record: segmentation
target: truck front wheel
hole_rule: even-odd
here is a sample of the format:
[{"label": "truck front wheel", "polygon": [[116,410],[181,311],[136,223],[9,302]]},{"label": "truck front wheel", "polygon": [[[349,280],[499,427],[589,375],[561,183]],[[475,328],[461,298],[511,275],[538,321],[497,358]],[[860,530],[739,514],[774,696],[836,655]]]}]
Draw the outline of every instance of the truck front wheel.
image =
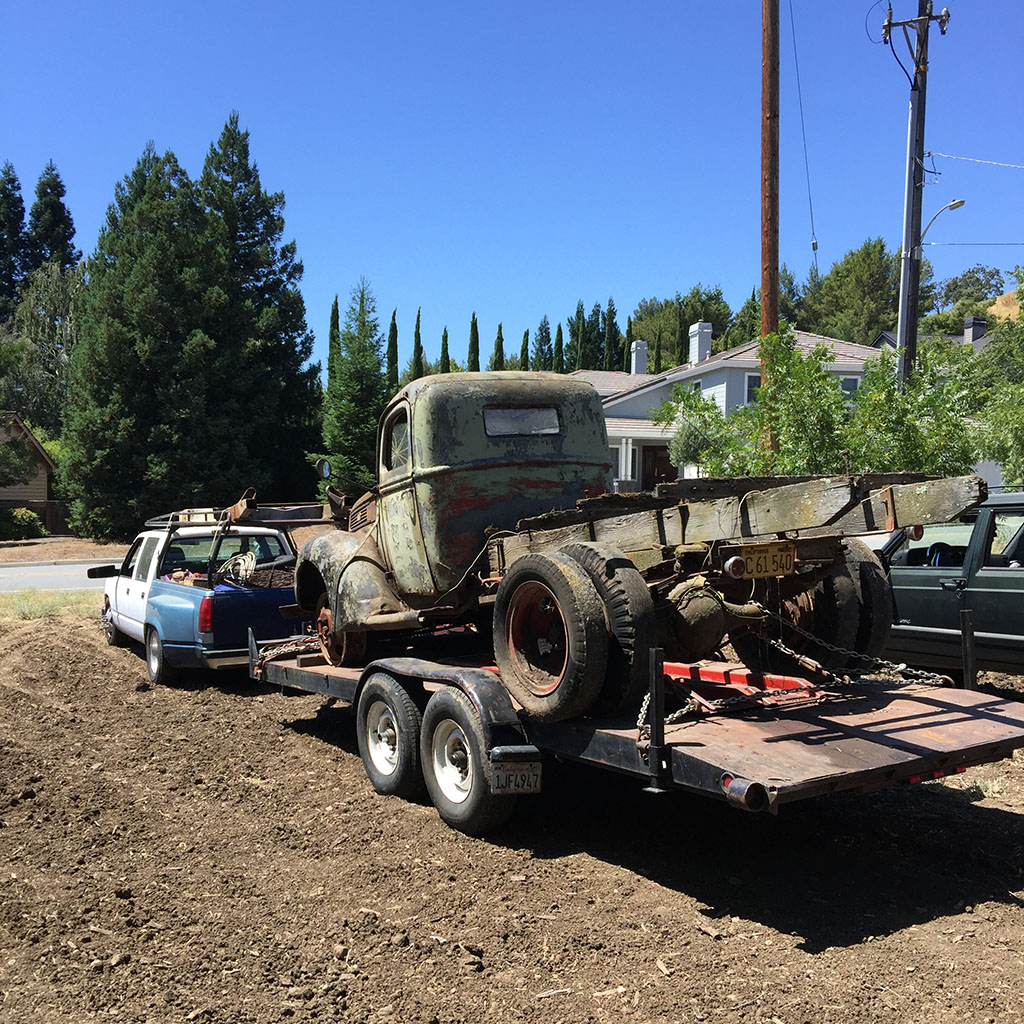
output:
[{"label": "truck front wheel", "polygon": [[357,742],[366,773],[377,793],[407,797],[417,796],[423,789],[419,743],[422,717],[419,709],[407,691],[390,675],[381,672],[371,675],[361,690],[357,705]]},{"label": "truck front wheel", "polygon": [[504,685],[522,707],[541,721],[557,721],[587,712],[598,698],[604,681],[608,654],[608,635],[602,603],[590,576],[577,562],[563,554],[530,553],[514,562],[499,584],[495,599],[493,625],[495,658]]},{"label": "truck front wheel", "polygon": [[364,664],[367,646],[367,637],[365,633],[357,632],[335,632],[332,613],[327,593],[323,593],[316,604],[316,628],[321,652],[326,661],[333,666],[347,666]]},{"label": "truck front wheel", "polygon": [[516,802],[515,796],[496,796],[490,791],[489,764],[482,725],[473,704],[465,694],[449,686],[432,694],[424,712],[421,734],[421,754],[424,778],[432,802],[443,820],[452,827],[469,835],[480,836],[497,829],[510,818]]}]

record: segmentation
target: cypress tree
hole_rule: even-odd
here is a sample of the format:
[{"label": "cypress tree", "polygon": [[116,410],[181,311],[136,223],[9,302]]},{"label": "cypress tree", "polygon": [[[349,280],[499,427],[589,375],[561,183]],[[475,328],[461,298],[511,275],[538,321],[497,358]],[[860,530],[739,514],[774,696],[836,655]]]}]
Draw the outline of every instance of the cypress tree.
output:
[{"label": "cypress tree", "polygon": [[654,358],[654,373],[659,374],[663,371],[662,360],[663,360],[662,345],[662,328],[659,326],[657,331]]},{"label": "cypress tree", "polygon": [[530,344],[529,331],[527,328],[524,332],[521,346],[519,366],[520,370],[530,370]]},{"label": "cypress tree", "polygon": [[676,357],[679,364],[684,364],[689,362],[689,339],[687,327],[684,321],[684,305],[680,297],[677,292],[677,342]]},{"label": "cypress tree", "polygon": [[398,356],[398,330],[396,320],[397,308],[392,314],[388,335],[386,355],[387,364],[386,369],[387,388],[389,396],[394,394],[398,389],[399,383]]},{"label": "cypress tree", "polygon": [[632,366],[631,362],[632,356],[632,349],[634,340],[632,320],[631,316],[627,316],[627,326],[625,338],[623,365],[624,372],[631,372]]},{"label": "cypress tree", "polygon": [[425,373],[423,351],[420,329],[421,319],[421,309],[418,309],[417,314],[414,333],[414,342],[412,371],[414,380],[423,377]]},{"label": "cypress tree", "polygon": [[497,371],[505,370],[503,345],[502,324],[499,323],[495,340],[493,353],[489,369]]},{"label": "cypress tree", "polygon": [[18,302],[19,287],[27,267],[27,237],[25,233],[25,212],[20,183],[12,164],[8,160],[0,170],[0,322],[6,321],[13,315]]},{"label": "cypress tree", "polygon": [[447,327],[445,326],[442,333],[441,350],[439,369],[439,373],[446,374],[451,372],[448,345],[448,336]]},{"label": "cypress tree", "polygon": [[328,354],[328,381],[336,371],[336,365],[340,352],[340,322],[338,298],[336,293],[332,306],[329,325]]},{"label": "cypress tree", "polygon": [[553,351],[553,358],[552,367],[553,371],[560,374],[565,373],[565,369],[563,349],[563,335],[561,322],[557,325]]},{"label": "cypress tree", "polygon": [[332,472],[343,491],[357,494],[372,487],[375,479],[377,423],[387,400],[387,378],[383,363],[383,338],[376,315],[376,302],[368,282],[362,278],[351,292],[333,371],[329,374],[323,420],[323,441],[325,453],[332,463]]},{"label": "cypress tree", "polygon": [[552,340],[549,321],[546,314],[542,319],[534,335],[533,353],[531,361],[531,368],[540,371],[551,371],[553,364]]},{"label": "cypress tree", "polygon": [[467,372],[479,372],[480,368],[479,357],[479,337],[477,319],[474,311],[471,318],[469,345],[467,357]]},{"label": "cypress tree", "polygon": [[604,336],[604,368],[610,371],[620,365],[620,334],[616,320],[616,310],[613,299],[610,296],[604,318],[605,327]]},{"label": "cypress tree", "polygon": [[578,326],[578,335],[576,349],[576,362],[575,369],[579,370],[585,368],[586,334],[586,325],[584,319],[580,316]]},{"label": "cypress tree", "polygon": [[52,160],[46,165],[37,182],[36,197],[29,214],[28,229],[28,246],[31,269],[36,269],[46,262],[55,261],[63,271],[81,261],[81,254],[73,245],[75,230],[71,216],[63,201],[66,189]]}]

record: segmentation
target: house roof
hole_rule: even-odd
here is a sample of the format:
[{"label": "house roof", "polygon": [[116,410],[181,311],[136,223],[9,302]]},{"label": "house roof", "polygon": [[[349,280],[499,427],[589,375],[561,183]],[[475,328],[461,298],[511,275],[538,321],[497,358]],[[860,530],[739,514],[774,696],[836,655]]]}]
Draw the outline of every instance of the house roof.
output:
[{"label": "house roof", "polygon": [[598,392],[602,398],[630,389],[642,379],[646,379],[647,375],[636,375],[620,371],[600,370],[575,370],[568,375],[589,382]]},{"label": "house roof", "polygon": [[17,413],[12,411],[0,412],[0,423],[13,435],[20,432],[33,450],[43,461],[50,473],[56,471],[56,465],[29,428]]},{"label": "house roof", "polygon": [[635,440],[650,440],[667,442],[672,434],[672,428],[657,424],[646,418],[606,416],[605,422],[610,440],[621,437],[629,437]]},{"label": "house roof", "polygon": [[[680,365],[658,375],[617,375],[629,379],[631,385],[616,393],[602,396],[605,406],[611,406],[669,383],[701,377],[714,369],[729,369],[760,370],[759,342],[755,340],[716,354],[700,362]],[[809,354],[819,343],[831,347],[833,354],[831,368],[838,372],[860,373],[867,359],[878,357],[878,350],[872,347],[797,330],[794,335],[797,348]],[[577,371],[581,373],[597,373],[602,371]]]}]

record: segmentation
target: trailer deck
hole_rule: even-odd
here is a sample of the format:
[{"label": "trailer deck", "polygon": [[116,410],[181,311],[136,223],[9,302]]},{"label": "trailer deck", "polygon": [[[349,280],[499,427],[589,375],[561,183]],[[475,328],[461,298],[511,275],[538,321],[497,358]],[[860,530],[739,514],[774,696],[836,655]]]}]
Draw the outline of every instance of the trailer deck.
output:
[{"label": "trailer deck", "polygon": [[[1003,759],[1024,746],[1024,704],[973,691],[895,681],[870,680],[845,684],[840,692],[826,692],[800,678],[756,675],[735,664],[659,665],[653,679],[650,739],[645,743],[635,720],[583,718],[553,723],[539,722],[513,706],[494,671],[483,662],[454,664],[403,657],[379,659],[365,668],[331,667],[316,654],[298,652],[263,661],[259,644],[250,642],[252,673],[270,684],[328,695],[348,703],[356,701],[361,682],[374,672],[384,672],[429,691],[450,685],[463,690],[475,703],[489,738],[489,755],[495,773],[517,763],[540,761],[542,754],[616,770],[647,781],[649,791],[678,789],[726,800],[746,810],[776,812],[784,803],[844,791],[867,791],[898,782],[920,782],[964,771],[967,767]],[[681,721],[664,712],[666,682],[670,692],[685,689],[692,697]],[[742,696],[755,695],[745,706]]]}]

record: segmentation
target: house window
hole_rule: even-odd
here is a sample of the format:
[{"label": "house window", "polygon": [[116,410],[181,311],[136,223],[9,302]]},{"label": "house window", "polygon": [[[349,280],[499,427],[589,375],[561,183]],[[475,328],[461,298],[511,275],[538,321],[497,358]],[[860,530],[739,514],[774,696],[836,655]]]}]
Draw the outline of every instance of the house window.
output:
[{"label": "house window", "polygon": [[847,400],[852,400],[859,386],[859,379],[851,377],[845,377],[840,380],[840,386]]},{"label": "house window", "polygon": [[759,374],[747,374],[746,379],[746,385],[745,404],[749,405],[757,402],[757,390],[761,385],[761,378]]}]

